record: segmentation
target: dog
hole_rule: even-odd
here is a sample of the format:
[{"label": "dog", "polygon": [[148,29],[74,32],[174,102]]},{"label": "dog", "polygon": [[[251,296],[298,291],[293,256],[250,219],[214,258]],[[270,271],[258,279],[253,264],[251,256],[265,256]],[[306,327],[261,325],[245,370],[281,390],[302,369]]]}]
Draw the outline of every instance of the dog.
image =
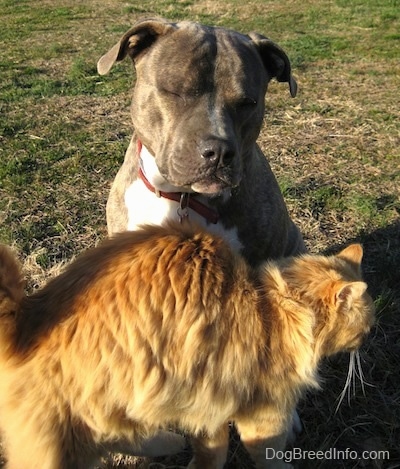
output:
[{"label": "dog", "polygon": [[190,219],[205,226],[210,231],[221,235],[255,267],[267,259],[298,254],[305,251],[303,239],[298,229],[290,218],[277,182],[267,161],[256,142],[263,122],[267,87],[271,78],[287,83],[292,97],[296,96],[297,84],[292,76],[290,62],[285,52],[268,38],[256,33],[246,35],[219,27],[211,27],[188,21],[173,23],[161,18],[149,18],[138,21],[98,62],[98,72],[102,75],[108,73],[114,64],[129,55],[136,69],[136,83],[133,91],[132,114],[134,132],[122,165],[112,185],[106,209],[109,234],[135,229],[144,223],[161,224],[168,219]]}]

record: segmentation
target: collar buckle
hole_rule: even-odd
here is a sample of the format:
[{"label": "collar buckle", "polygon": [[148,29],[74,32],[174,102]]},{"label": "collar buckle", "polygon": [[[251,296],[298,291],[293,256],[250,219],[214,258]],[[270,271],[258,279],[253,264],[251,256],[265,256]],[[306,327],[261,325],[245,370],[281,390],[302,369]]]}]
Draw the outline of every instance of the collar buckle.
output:
[{"label": "collar buckle", "polygon": [[179,206],[177,210],[177,212],[179,219],[180,223],[181,223],[186,219],[188,219],[189,215],[189,210],[188,212],[189,205],[190,193],[186,193],[184,192],[180,194]]}]

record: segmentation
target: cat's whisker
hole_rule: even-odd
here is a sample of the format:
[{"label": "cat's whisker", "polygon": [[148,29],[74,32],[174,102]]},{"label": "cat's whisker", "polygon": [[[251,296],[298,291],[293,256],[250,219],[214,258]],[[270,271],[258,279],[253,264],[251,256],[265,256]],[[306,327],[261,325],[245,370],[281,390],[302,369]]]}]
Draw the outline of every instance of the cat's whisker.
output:
[{"label": "cat's whisker", "polygon": [[[345,384],[343,389],[339,397],[335,412],[336,414],[340,407],[347,393],[348,397],[348,402],[350,402],[350,386],[353,380],[353,376],[355,371],[355,352],[351,352],[349,358],[349,362],[348,371]],[[353,392],[354,394],[354,390],[353,388]]]},{"label": "cat's whisker", "polygon": [[[357,372],[358,359],[359,361],[358,351],[354,352],[352,353],[354,353],[353,370],[352,384],[353,396],[356,394],[356,380],[354,379],[357,375],[358,378],[359,376]],[[350,400],[350,395],[349,397],[349,402]]]},{"label": "cat's whisker", "polygon": [[[366,397],[365,386],[373,386],[365,380],[364,373],[362,369],[361,356],[359,351],[355,351],[350,353],[349,360],[349,364],[348,371],[345,384],[343,389],[338,399],[338,403],[336,407],[335,412],[336,413],[341,405],[347,393],[348,399],[348,403],[350,403],[351,394],[355,395],[356,391],[356,381],[352,378],[356,377],[360,380],[362,392],[364,397]],[[351,393],[350,387],[353,391]]]},{"label": "cat's whisker", "polygon": [[365,381],[361,363],[360,355],[358,351],[354,354],[356,355],[357,368],[355,371],[360,381],[363,395],[365,398],[365,387],[364,385]]},{"label": "cat's whisker", "polygon": [[358,350],[357,355],[357,362],[359,371],[357,374],[362,384],[361,384],[363,389],[363,393],[365,396],[364,391],[366,386],[372,387],[376,387],[376,385],[372,384],[365,379],[364,373],[362,370],[362,355]]}]

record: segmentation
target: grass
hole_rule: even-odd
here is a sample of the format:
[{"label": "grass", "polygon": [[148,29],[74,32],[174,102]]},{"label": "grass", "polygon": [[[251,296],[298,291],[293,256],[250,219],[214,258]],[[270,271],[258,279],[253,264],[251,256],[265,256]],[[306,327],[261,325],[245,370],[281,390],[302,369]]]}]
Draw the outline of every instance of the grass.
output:
[{"label": "grass", "polygon": [[[308,450],[340,449],[390,451],[390,461],[306,460],[297,463],[300,468],[400,468],[400,220],[400,139],[399,110],[400,2],[396,0],[290,0],[247,1],[229,0],[172,1],[168,0],[64,2],[61,8],[55,0],[0,0],[2,55],[0,61],[0,241],[13,245],[20,252],[29,280],[29,288],[35,288],[78,253],[95,244],[105,236],[105,205],[110,185],[121,162],[131,134],[129,112],[130,90],[134,78],[128,61],[114,68],[109,76],[99,77],[96,71],[96,60],[114,44],[139,16],[158,14],[175,20],[190,19],[247,32],[255,30],[269,36],[285,48],[291,58],[299,85],[299,96],[291,101],[283,84],[271,83],[267,101],[266,122],[259,140],[279,180],[291,213],[303,232],[308,248],[314,252],[330,252],[355,240],[363,243],[365,250],[364,272],[377,306],[379,321],[362,353],[365,389],[357,382],[348,403],[347,397],[336,412],[336,405],[347,375],[347,356],[336,357],[323,365],[324,386],[321,392],[310,394],[300,405],[305,431],[296,445]],[[234,438],[228,468],[248,469],[248,462]],[[138,467],[139,463],[115,457],[104,463],[106,467]],[[186,462],[185,455],[180,458],[153,463],[153,468],[173,468]]]}]

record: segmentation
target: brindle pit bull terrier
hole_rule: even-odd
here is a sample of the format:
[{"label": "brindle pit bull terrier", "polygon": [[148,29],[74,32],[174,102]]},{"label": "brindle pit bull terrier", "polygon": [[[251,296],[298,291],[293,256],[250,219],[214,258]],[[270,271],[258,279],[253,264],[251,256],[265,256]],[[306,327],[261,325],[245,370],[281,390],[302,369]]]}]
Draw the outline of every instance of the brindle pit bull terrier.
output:
[{"label": "brindle pit bull terrier", "polygon": [[288,83],[291,95],[295,97],[297,86],[291,74],[290,62],[284,51],[270,40],[258,34],[245,35],[221,28],[214,28],[191,22],[172,23],[162,19],[145,19],[136,23],[109,52],[98,60],[99,74],[107,74],[114,63],[129,55],[136,69],[136,83],[133,94],[132,117],[135,132],[125,156],[125,160],[113,183],[107,205],[107,219],[109,234],[132,229],[143,223],[161,223],[167,218],[188,217],[207,226],[209,230],[221,234],[255,266],[265,259],[296,254],[305,250],[301,235],[289,217],[282,195],[267,160],[256,143],[263,121],[265,106],[264,102],[268,84],[272,78]]},{"label": "brindle pit bull terrier", "polygon": [[[266,159],[256,142],[262,125],[265,108],[265,96],[269,81],[274,78],[287,83],[292,97],[296,95],[297,85],[291,74],[289,58],[280,47],[267,38],[255,33],[244,35],[227,29],[210,27],[191,22],[172,23],[160,18],[139,20],[98,62],[98,70],[101,75],[107,74],[115,62],[123,60],[127,55],[132,59],[136,70],[136,82],[133,94],[132,117],[135,132],[126,153],[124,161],[113,183],[107,205],[107,221],[109,234],[134,229],[145,223],[161,224],[168,218],[188,218],[204,225],[212,232],[220,234],[254,266],[266,259],[292,255],[306,251],[300,232],[290,218],[276,180]],[[222,468],[226,457],[215,449],[208,448],[210,463],[207,468]],[[148,454],[159,454],[168,443],[159,445],[160,452],[149,441]],[[294,430],[301,429],[298,417],[294,415]],[[176,447],[178,440],[169,446]]]}]

